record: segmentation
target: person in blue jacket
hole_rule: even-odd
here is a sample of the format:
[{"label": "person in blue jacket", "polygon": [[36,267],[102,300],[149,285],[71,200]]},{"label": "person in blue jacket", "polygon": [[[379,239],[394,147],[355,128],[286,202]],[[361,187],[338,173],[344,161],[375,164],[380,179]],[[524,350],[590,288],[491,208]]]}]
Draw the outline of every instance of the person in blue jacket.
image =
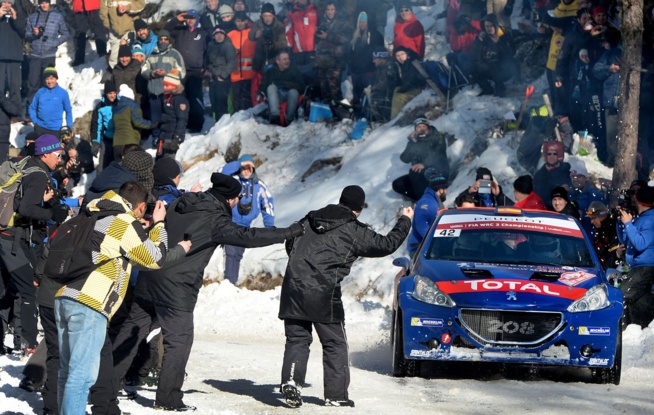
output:
[{"label": "person in blue jacket", "polygon": [[96,148],[98,148],[100,153],[99,157],[98,174],[105,167],[109,165],[114,159],[113,148],[114,127],[113,120],[113,108],[118,103],[117,87],[113,81],[109,80],[104,83],[104,94],[92,112],[90,135],[95,154],[97,154]]},{"label": "person in blue jacket", "polygon": [[418,247],[424,238],[437,215],[438,211],[444,207],[443,203],[447,195],[448,180],[443,174],[436,169],[432,168],[428,168],[424,174],[427,181],[428,185],[423,194],[416,204],[411,230],[407,242],[407,247],[410,257],[414,256]]},{"label": "person in blue jacket", "polygon": [[[231,175],[239,181],[242,187],[241,198],[232,211],[233,223],[249,228],[251,224],[261,213],[265,227],[274,227],[274,210],[273,197],[265,184],[256,176],[254,160],[251,155],[245,154],[236,161],[227,164],[219,171],[226,175]],[[245,248],[225,244],[226,261],[225,266],[225,279],[236,285],[238,280],[240,264]]]},{"label": "person in blue jacket", "polygon": [[587,213],[591,203],[597,201],[607,204],[602,192],[594,187],[588,179],[588,172],[583,162],[579,165],[571,168],[570,173],[572,188],[569,193],[570,201],[576,203],[581,213],[581,222],[592,243],[596,233],[596,229],[591,223]]},{"label": "person in blue jacket", "polygon": [[58,75],[55,68],[49,67],[44,70],[43,75],[45,86],[40,88],[35,95],[29,107],[29,115],[35,130],[39,136],[46,134],[58,136],[63,123],[62,119],[64,112],[66,116],[66,125],[72,128],[73,124],[72,113],[72,108],[69,97],[68,92],[58,85]]},{"label": "person in blue jacket", "polygon": [[652,287],[654,283],[654,209],[654,188],[647,186],[642,186],[636,193],[636,197],[638,217],[634,218],[628,210],[620,208],[620,220],[617,226],[618,241],[626,246],[626,261],[630,268],[628,278],[621,283],[620,288],[624,296],[624,303],[625,311],[623,317],[623,328],[630,324],[638,324],[645,328],[654,318],[654,294],[652,294]]},{"label": "person in blue jacket", "polygon": [[[152,193],[155,198],[164,202],[167,207],[174,201],[186,192],[178,188],[183,170],[181,164],[172,157],[163,157],[156,161],[153,169],[154,183]],[[197,183],[188,191],[193,192],[199,192],[203,188]]]}]

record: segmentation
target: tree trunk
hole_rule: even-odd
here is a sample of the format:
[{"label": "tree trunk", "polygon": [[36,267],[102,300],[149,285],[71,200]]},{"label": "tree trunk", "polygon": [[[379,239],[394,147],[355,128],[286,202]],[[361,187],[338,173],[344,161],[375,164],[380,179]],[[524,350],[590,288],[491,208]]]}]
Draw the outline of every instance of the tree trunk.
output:
[{"label": "tree trunk", "polygon": [[[643,0],[624,0],[621,31],[622,37],[621,79],[618,115],[619,122],[617,151],[615,166],[613,174],[613,189],[627,189],[636,176],[636,162],[638,147],[639,101],[642,55],[643,17]],[[618,196],[617,192],[612,192],[611,202],[615,203]]]}]

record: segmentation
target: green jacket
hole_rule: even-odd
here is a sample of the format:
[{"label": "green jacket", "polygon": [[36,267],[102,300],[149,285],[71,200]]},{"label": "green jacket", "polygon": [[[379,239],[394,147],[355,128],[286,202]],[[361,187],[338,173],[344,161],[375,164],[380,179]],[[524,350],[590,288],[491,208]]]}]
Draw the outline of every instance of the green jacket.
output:
[{"label": "green jacket", "polygon": [[119,101],[113,108],[114,138],[113,145],[116,146],[131,144],[140,144],[141,136],[139,129],[151,129],[151,123],[147,120],[143,119],[142,112],[138,104],[132,99],[125,97],[120,97]]}]

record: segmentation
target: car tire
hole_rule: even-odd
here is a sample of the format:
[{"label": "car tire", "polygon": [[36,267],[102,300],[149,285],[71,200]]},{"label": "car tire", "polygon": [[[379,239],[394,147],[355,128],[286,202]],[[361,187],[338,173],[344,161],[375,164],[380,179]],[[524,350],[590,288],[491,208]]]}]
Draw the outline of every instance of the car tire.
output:
[{"label": "car tire", "polygon": [[611,368],[598,368],[593,370],[592,375],[595,382],[601,384],[610,384],[619,385],[621,378],[622,354],[622,319],[618,325],[618,335],[614,363]]},{"label": "car tire", "polygon": [[392,361],[393,377],[414,377],[420,374],[421,361],[410,359],[406,359],[404,355],[404,337],[401,311],[399,309],[393,312],[393,323],[391,335],[393,352]]}]

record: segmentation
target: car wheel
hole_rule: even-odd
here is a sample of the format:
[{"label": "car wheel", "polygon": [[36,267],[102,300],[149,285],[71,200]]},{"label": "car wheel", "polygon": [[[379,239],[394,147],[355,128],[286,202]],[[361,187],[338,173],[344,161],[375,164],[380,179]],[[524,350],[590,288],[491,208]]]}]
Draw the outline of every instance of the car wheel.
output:
[{"label": "car wheel", "polygon": [[592,375],[596,383],[603,384],[609,384],[619,385],[621,378],[622,354],[622,320],[618,325],[618,335],[614,363],[611,368],[598,368],[593,370]]},{"label": "car wheel", "polygon": [[401,312],[399,309],[393,312],[393,327],[391,335],[393,351],[392,368],[394,377],[414,377],[419,375],[420,371],[421,362],[416,360],[406,359],[404,355],[404,338]]}]

